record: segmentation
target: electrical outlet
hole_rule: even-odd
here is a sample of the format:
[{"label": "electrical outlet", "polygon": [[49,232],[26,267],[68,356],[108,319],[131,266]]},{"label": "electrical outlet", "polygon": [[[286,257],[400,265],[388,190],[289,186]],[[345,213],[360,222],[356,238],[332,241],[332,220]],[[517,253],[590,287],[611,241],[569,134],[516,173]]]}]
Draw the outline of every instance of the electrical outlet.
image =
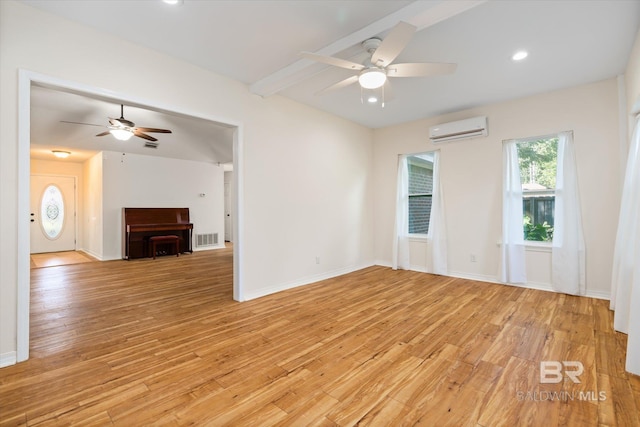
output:
[{"label": "electrical outlet", "polygon": [[320,257],[317,256],[316,259],[316,264],[320,264]]},{"label": "electrical outlet", "polygon": [[475,262],[477,261],[476,259],[476,255],[474,254],[470,254],[470,260],[471,262]]}]

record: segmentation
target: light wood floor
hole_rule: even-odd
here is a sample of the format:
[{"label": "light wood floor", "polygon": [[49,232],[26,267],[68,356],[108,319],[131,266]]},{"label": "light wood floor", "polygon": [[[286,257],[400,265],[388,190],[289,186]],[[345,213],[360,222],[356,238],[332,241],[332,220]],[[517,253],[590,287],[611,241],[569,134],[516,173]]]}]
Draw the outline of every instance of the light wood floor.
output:
[{"label": "light wood floor", "polygon": [[[0,370],[0,425],[236,425],[344,426],[348,425],[507,426],[640,426],[640,378],[624,373],[626,336],[612,331],[612,315],[604,301],[377,267],[244,303],[232,302],[231,250],[217,250],[176,257],[83,264],[32,270],[31,360]],[[580,361],[585,367],[579,383],[539,384],[539,361]]]},{"label": "light wood floor", "polygon": [[39,268],[82,263],[93,262],[98,260],[82,251],[65,251],[63,252],[55,252],[47,253],[31,254],[30,259],[30,268]]}]

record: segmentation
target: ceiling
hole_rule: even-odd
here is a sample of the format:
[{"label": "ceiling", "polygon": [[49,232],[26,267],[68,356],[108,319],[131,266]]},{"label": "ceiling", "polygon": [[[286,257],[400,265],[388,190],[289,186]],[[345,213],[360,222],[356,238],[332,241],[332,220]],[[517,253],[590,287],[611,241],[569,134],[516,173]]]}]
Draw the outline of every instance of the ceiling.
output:
[{"label": "ceiling", "polygon": [[[173,133],[147,133],[159,140],[157,148],[145,147],[145,139],[134,137],[127,142],[119,141],[112,136],[94,137],[100,133],[106,131],[109,124],[108,118],[120,118],[120,105],[110,100],[104,100],[56,90],[39,86],[33,86],[31,92],[31,158],[52,160],[52,150],[66,150],[73,153],[67,161],[82,162],[100,151],[125,151],[122,147],[126,143],[126,152],[130,153],[225,164],[233,161],[233,128],[211,121],[177,114],[151,110],[128,104],[124,106],[124,118],[134,122],[136,126],[170,129]],[[62,123],[68,121],[87,123],[87,125]]]},{"label": "ceiling", "polygon": [[[179,6],[170,6],[159,0],[95,0],[89,1],[23,0],[27,4],[129,40],[245,83],[251,92],[264,96],[281,95],[334,114],[371,128],[378,128],[473,107],[610,78],[623,73],[640,23],[640,0],[530,1],[317,1],[309,0],[287,1],[208,1],[184,0]],[[358,84],[323,95],[315,95],[318,91],[349,76],[351,71],[315,63],[298,56],[303,50],[361,62],[365,56],[360,42],[375,36],[383,38],[400,20],[414,25],[419,29],[395,62],[451,62],[459,64],[455,74],[435,77],[391,79],[393,98],[382,107],[362,104]],[[46,110],[58,116],[43,118],[51,125],[60,120],[106,123],[106,117],[119,116],[119,106],[75,102],[72,94],[58,94],[42,87],[42,93],[35,93],[34,108],[43,108],[42,117],[47,115],[41,103],[57,106]],[[143,126],[179,128],[184,117],[158,116],[132,108],[125,109],[125,117]],[[530,55],[521,62],[511,61],[510,56],[518,49],[526,49]],[[216,132],[221,131],[228,144],[229,130],[215,125],[209,139],[217,140]],[[42,131],[33,133],[44,138],[55,131],[33,122]],[[178,135],[161,136],[161,149]]]}]

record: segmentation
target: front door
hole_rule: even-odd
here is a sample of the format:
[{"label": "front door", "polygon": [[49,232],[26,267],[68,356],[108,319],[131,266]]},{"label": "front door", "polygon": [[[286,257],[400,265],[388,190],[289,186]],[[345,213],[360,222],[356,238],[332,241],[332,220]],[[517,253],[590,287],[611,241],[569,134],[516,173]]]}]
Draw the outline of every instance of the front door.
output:
[{"label": "front door", "polygon": [[76,246],[75,177],[44,175],[31,175],[31,208],[30,219],[31,223],[30,234],[30,253],[37,253],[67,251],[75,250]]}]

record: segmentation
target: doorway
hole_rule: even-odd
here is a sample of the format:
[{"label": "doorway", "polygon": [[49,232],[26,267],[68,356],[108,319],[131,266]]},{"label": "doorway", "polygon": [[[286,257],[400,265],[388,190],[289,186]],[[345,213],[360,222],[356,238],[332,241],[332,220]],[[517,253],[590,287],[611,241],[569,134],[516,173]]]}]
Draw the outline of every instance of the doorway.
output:
[{"label": "doorway", "polygon": [[30,192],[31,96],[31,88],[35,85],[118,103],[129,103],[158,112],[171,113],[218,123],[232,130],[233,136],[233,167],[234,171],[233,230],[234,241],[233,250],[233,298],[237,301],[244,301],[242,283],[243,279],[241,265],[242,261],[243,223],[242,219],[243,205],[242,183],[243,173],[243,149],[242,128],[240,124],[205,116],[199,116],[172,106],[150,103],[135,97],[60,79],[21,69],[19,73],[18,98],[18,218],[25,220],[18,221],[17,230],[18,237],[17,252],[18,261],[17,276],[17,350],[16,361],[20,362],[29,359],[29,324],[30,308],[29,304],[30,286],[30,245],[31,223],[25,219],[30,218],[31,208]]}]

